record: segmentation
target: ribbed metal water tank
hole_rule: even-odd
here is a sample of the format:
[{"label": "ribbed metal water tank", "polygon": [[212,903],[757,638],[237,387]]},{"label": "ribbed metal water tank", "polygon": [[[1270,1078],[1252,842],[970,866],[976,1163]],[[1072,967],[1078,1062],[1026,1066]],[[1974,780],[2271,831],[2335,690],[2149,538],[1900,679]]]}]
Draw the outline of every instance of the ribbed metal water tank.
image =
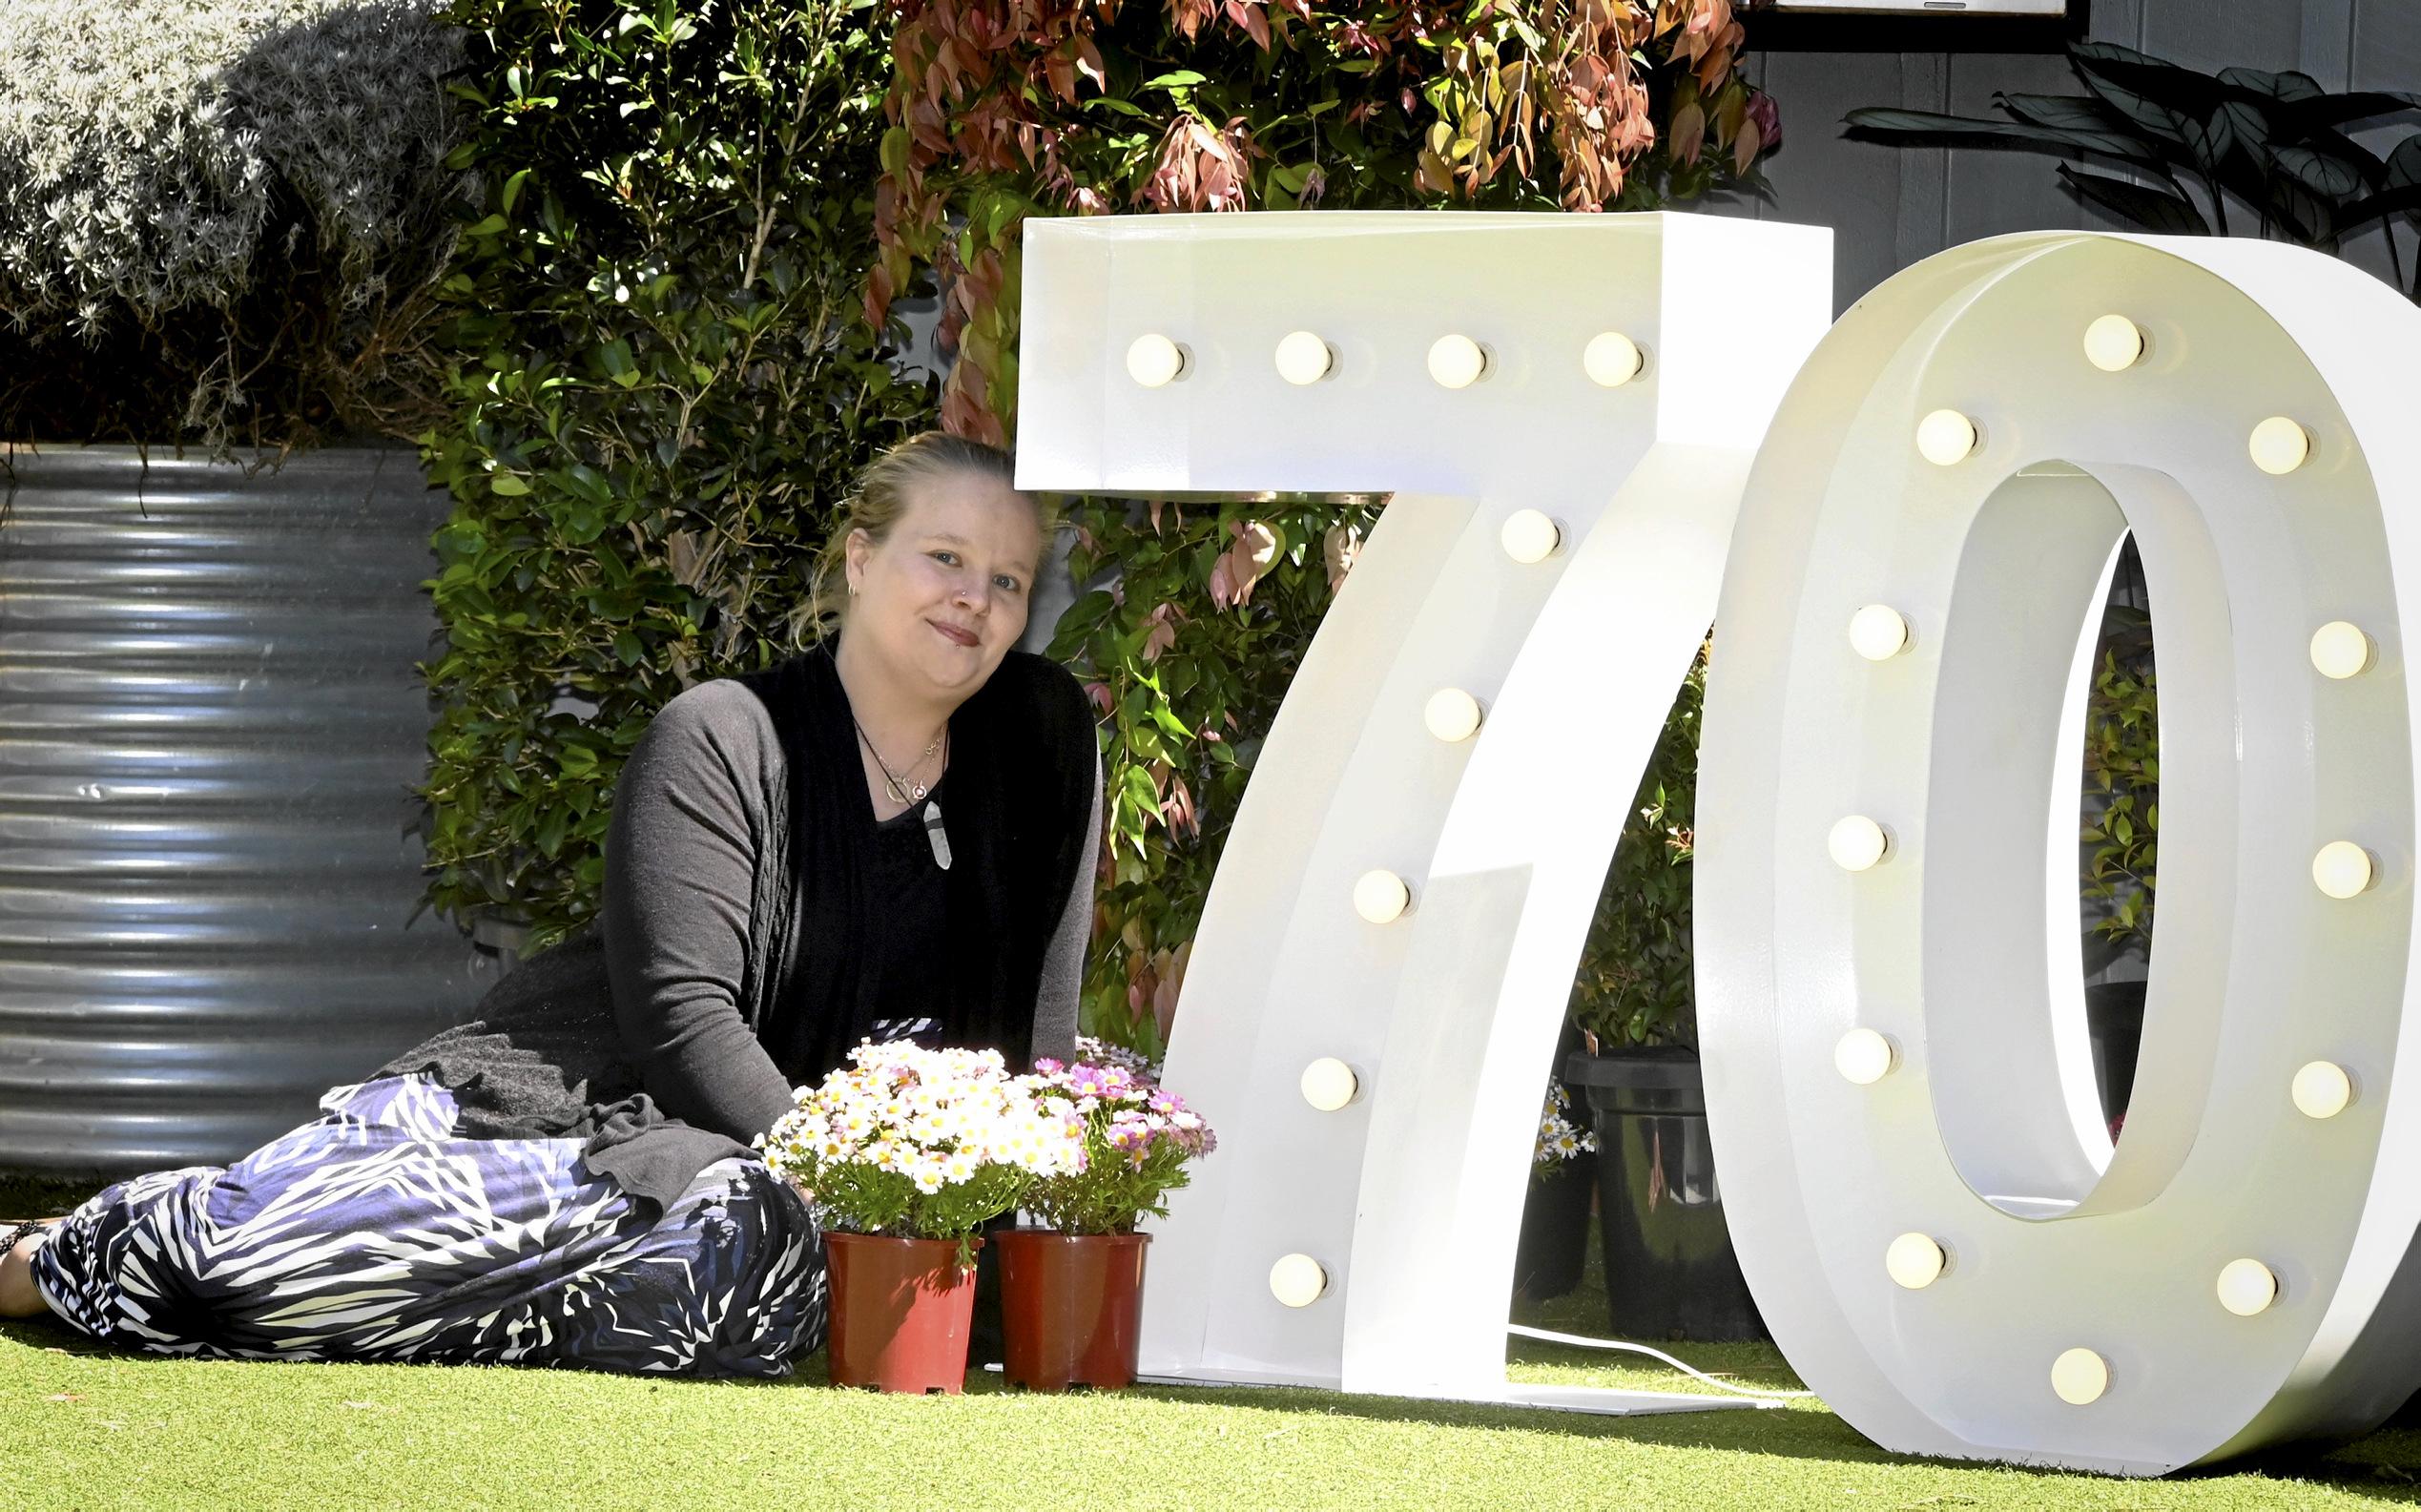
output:
[{"label": "ribbed metal water tank", "polygon": [[495,972],[453,925],[427,912],[409,924],[422,886],[409,785],[424,779],[430,710],[415,663],[433,656],[434,611],[419,584],[437,570],[427,540],[447,507],[404,450],[332,450],[292,458],[274,473],[108,446],[15,449],[13,484],[0,524],[0,1169],[74,1175],[225,1162],[310,1117],[322,1088],[357,1078],[437,1027],[460,1021]]}]

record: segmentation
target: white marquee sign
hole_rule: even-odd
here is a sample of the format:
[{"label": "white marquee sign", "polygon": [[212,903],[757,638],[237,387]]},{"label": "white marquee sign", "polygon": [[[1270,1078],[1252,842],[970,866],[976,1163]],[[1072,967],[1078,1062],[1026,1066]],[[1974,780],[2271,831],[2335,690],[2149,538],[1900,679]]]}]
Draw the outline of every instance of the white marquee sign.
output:
[{"label": "white marquee sign", "polygon": [[[1315,214],[1036,222],[1027,227],[1020,481],[1032,487],[1158,494],[1394,490],[1397,495],[1317,636],[1267,742],[1205,915],[1168,1068],[1226,1142],[1156,1232],[1144,1365],[1153,1375],[1634,1411],[1707,1399],[1506,1385],[1502,1313],[1539,1084],[1624,804],[1722,586],[1699,791],[1698,953],[1707,1089],[1728,1213],[1754,1295],[1791,1363],[1850,1422],[1894,1450],[2156,1473],[2298,1436],[2365,1428],[2421,1382],[2421,1287],[2403,1273],[2421,1211],[2414,1103],[2391,1097],[2411,972],[2413,749],[2394,568],[2421,572],[2421,537],[2380,495],[2419,476],[2403,367],[2421,320],[2393,291],[2328,258],[2266,243],[2036,233],[1953,250],[1892,279],[1823,337],[1831,272],[1825,232],[1699,217]],[[2141,1074],[2117,1152],[2099,1126],[2081,1032],[2074,863],[2083,656],[2119,537],[2135,531],[2160,612],[2164,887]]]}]

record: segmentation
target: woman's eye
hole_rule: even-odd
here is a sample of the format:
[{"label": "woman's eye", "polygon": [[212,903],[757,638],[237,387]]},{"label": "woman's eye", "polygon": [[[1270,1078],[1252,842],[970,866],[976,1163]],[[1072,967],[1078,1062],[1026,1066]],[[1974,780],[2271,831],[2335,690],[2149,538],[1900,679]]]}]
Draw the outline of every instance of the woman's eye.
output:
[{"label": "woman's eye", "polygon": [[942,549],[938,549],[928,553],[936,560],[947,566],[955,566],[957,562],[956,553]]},{"label": "woman's eye", "polygon": [[995,582],[1003,590],[1013,592],[1019,590],[1020,585],[1019,580],[1007,575],[1001,575],[995,577]]}]

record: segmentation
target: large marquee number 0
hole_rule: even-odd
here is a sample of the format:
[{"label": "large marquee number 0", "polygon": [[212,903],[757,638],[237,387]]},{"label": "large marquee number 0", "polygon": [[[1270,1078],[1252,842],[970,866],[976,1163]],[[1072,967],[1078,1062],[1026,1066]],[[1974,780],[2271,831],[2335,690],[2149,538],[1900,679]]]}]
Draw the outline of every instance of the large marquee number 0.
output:
[{"label": "large marquee number 0", "polygon": [[[1640,1412],[1706,1399],[1506,1385],[1502,1312],[1539,1080],[1627,797],[1721,587],[1699,791],[1699,1019],[1719,1170],[1742,1263],[1775,1339],[1828,1403],[1889,1448],[2154,1473],[2294,1437],[2375,1423],[2420,1380],[2406,1268],[2421,1189],[2390,1180],[2421,1143],[2391,1095],[2409,976],[2413,767],[2393,568],[2421,554],[2380,493],[2411,478],[2409,380],[2386,358],[2421,316],[2335,259],[2271,245],[2038,233],[1953,250],[1891,280],[1823,338],[1831,268],[1823,232],[1691,217],[1319,215],[1047,221],[1028,226],[1019,476],[1030,487],[1164,494],[1389,490],[1397,495],[1321,630],[1268,740],[1204,917],[1168,1067],[1228,1140],[1156,1232],[1144,1364],[1154,1375]],[[2074,871],[2082,639],[2130,529],[2159,607],[2163,879],[2142,1066],[2121,1140],[2101,1129],[2082,1034]]]}]

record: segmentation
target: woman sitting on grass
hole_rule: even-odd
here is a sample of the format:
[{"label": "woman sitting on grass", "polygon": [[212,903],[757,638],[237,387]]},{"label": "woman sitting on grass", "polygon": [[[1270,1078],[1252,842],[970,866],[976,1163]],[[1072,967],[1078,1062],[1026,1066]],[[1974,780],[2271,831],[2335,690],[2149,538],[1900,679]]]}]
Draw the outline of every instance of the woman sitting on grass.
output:
[{"label": "woman sitting on grass", "polygon": [[1100,814],[1099,766],[1088,702],[1066,670],[1010,649],[1024,630],[1046,524],[1001,451],[938,433],[918,436],[872,464],[818,567],[811,607],[820,645],[760,673],[695,685],[667,703],[632,752],[617,786],[597,925],[517,966],[480,1004],[479,1015],[321,1099],[323,1114],[231,1166],[163,1171],[113,1185],[55,1226],[0,1235],[0,1316],[52,1313],[93,1337],[170,1354],[323,1360],[550,1363],[652,1372],[778,1376],[822,1342],[825,1315],[821,1250],[808,1206],[749,1146],[861,1037],[994,1046],[1015,1060],[1070,1056]]}]

